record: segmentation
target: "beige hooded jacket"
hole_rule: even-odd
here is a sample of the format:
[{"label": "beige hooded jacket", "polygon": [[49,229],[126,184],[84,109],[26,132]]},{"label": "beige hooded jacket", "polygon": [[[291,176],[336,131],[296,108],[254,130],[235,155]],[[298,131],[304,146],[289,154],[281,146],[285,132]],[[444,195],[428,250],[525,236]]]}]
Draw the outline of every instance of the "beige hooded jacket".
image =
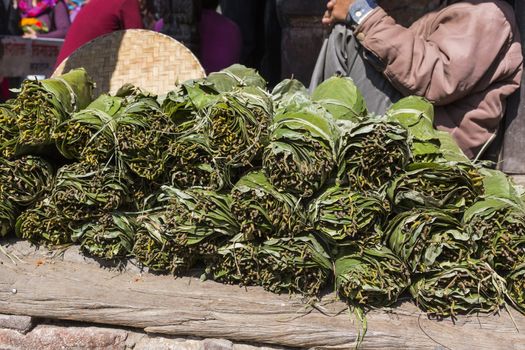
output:
[{"label": "beige hooded jacket", "polygon": [[486,142],[494,135],[505,112],[505,98],[520,87],[523,59],[519,35],[514,13],[510,5],[501,0],[467,0],[454,3],[425,15],[407,29],[399,25],[380,7],[373,10],[355,30],[355,36],[366,49],[376,56],[386,77],[401,94],[424,96],[436,105],[435,123],[437,128],[451,133],[469,157],[475,156]]}]

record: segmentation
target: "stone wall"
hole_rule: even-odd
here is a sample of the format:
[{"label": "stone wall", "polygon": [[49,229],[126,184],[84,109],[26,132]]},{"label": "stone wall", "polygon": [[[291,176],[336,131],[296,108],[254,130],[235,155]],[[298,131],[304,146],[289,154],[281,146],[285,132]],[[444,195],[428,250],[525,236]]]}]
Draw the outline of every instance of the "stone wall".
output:
[{"label": "stone wall", "polygon": [[142,332],[126,329],[80,324],[72,322],[56,322],[35,320],[31,317],[0,315],[0,350],[54,350],[58,349],[93,350],[224,350],[284,350],[283,348],[259,346],[244,344],[235,344],[228,340],[220,339],[179,338],[149,335]]}]

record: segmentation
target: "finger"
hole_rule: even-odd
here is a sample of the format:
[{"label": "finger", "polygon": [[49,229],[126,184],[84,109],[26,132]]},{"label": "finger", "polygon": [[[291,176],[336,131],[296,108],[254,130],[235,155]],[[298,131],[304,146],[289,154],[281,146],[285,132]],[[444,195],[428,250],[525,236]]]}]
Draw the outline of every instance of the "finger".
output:
[{"label": "finger", "polygon": [[336,1],[334,0],[332,0],[328,2],[327,5],[327,9],[331,11],[335,7]]}]

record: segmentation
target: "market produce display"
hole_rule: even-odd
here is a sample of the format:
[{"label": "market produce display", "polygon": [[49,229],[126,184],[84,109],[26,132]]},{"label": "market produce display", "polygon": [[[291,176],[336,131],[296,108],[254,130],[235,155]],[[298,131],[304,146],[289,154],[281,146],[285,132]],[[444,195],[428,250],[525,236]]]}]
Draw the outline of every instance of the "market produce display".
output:
[{"label": "market produce display", "polygon": [[358,310],[392,305],[402,298],[410,298],[423,310],[436,317],[449,317],[472,312],[496,312],[506,303],[525,313],[525,191],[487,163],[469,161],[450,135],[433,129],[433,105],[421,97],[407,97],[397,102],[382,116],[368,115],[365,101],[350,78],[331,77],[310,95],[299,81],[287,79],[268,92],[264,79],[254,70],[236,65],[203,79],[184,82],[165,96],[157,96],[127,84],[115,96],[103,95],[93,99],[91,80],[83,70],[75,70],[59,78],[25,82],[17,98],[0,106],[0,240],[11,234],[49,248],[77,243],[85,254],[104,260],[134,259],[141,267],[157,273],[194,274],[223,283],[258,286],[275,293],[298,293],[315,298],[325,291],[335,290],[342,300]]}]

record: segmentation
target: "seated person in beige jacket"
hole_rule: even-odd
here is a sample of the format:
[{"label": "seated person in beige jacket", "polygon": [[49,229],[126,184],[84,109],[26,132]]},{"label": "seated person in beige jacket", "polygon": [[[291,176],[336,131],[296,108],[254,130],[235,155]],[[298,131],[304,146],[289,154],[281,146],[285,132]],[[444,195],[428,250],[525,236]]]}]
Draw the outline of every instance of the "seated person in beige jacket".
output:
[{"label": "seated person in beige jacket", "polygon": [[468,157],[475,157],[496,132],[506,109],[506,98],[518,88],[521,81],[523,57],[518,30],[512,6],[504,0],[484,0],[440,1],[437,7],[424,15],[407,28],[400,25],[374,0],[330,0],[322,23],[334,26],[330,36],[323,47],[312,78],[312,88],[325,79],[335,74],[350,76],[363,93],[371,113],[382,114],[390,104],[404,96],[413,95],[423,96],[435,104],[435,127],[451,133]]}]

